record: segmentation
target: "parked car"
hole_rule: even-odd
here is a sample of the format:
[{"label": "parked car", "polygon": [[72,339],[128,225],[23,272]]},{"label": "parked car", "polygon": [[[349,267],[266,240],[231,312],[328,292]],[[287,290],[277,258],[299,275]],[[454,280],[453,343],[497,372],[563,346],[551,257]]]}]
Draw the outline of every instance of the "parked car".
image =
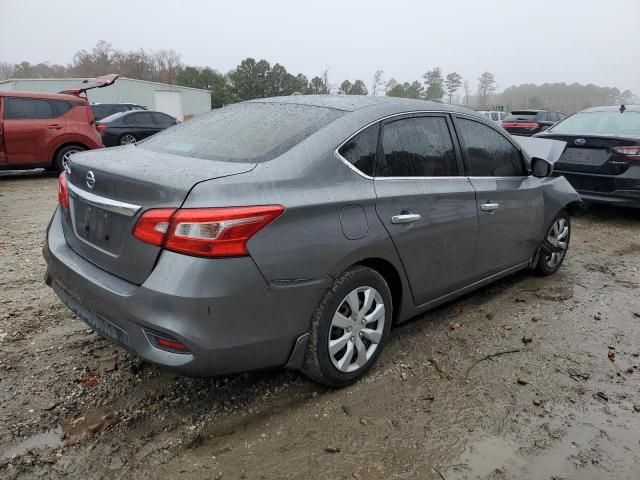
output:
[{"label": "parked car", "polygon": [[51,170],[62,170],[71,155],[83,150],[102,148],[102,140],[96,129],[93,114],[86,96],[82,96],[87,90],[111,85],[117,79],[117,75],[110,75],[83,82],[80,86],[56,94],[9,91],[0,93],[0,169],[18,169],[45,168]]},{"label": "parked car", "polygon": [[478,113],[482,115],[488,119],[493,121],[499,124],[501,123],[501,121],[507,117],[507,113],[506,112],[496,111],[478,111]]},{"label": "parked car", "polygon": [[323,96],[282,97],[244,102],[213,111],[139,143],[113,151],[85,152],[72,157],[68,172],[59,178],[59,205],[48,228],[44,251],[47,267],[46,281],[62,300],[92,328],[141,357],[189,375],[210,376],[278,366],[299,369],[323,384],[343,387],[359,378],[377,361],[393,325],[516,271],[530,269],[546,276],[558,270],[566,255],[570,238],[569,209],[581,201],[564,177],[549,177],[551,164],[540,158],[529,159],[507,133],[473,111],[449,105],[389,97]]},{"label": "parked car", "polygon": [[640,207],[640,104],[626,106],[610,106],[590,108],[573,115],[536,137],[561,140],[567,142],[568,147],[555,165],[556,174],[564,176],[574,187],[585,201],[607,203],[624,206]]},{"label": "parked car", "polygon": [[107,117],[116,113],[134,110],[148,110],[145,106],[140,105],[131,103],[100,103],[96,104],[92,104],[91,107],[93,112],[94,120],[99,121]]},{"label": "parked car", "polygon": [[501,126],[508,132],[513,135],[517,135],[530,136],[545,130],[566,117],[565,113],[543,110],[519,110],[512,112],[503,119]]},{"label": "parked car", "polygon": [[161,112],[149,111],[133,111],[117,113],[103,119],[97,124],[97,128],[100,133],[103,142],[106,147],[121,145],[131,144],[155,134],[171,126],[178,124],[178,120],[171,116]]}]

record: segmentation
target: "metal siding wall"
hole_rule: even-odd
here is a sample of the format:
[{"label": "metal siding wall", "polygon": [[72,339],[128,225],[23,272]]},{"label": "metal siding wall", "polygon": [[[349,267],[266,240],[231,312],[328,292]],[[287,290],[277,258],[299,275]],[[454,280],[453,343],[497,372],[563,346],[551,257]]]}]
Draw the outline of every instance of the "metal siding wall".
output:
[{"label": "metal siding wall", "polygon": [[[120,78],[112,86],[88,91],[88,97],[91,102],[102,103],[134,103],[146,106],[151,110],[155,109],[154,93],[156,90],[177,91],[181,92],[183,115],[196,115],[207,112],[211,109],[210,95],[209,91],[186,88],[178,86],[142,81],[124,78]],[[5,89],[6,84],[0,84],[0,90],[31,91],[37,92],[56,93],[79,84],[81,80],[77,79],[16,79],[8,83],[12,86]]]}]

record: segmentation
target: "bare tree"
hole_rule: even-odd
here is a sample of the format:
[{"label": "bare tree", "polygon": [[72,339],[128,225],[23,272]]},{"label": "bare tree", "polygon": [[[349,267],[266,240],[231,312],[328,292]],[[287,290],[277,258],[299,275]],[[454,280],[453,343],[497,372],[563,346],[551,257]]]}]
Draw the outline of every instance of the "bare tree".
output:
[{"label": "bare tree", "polygon": [[382,70],[377,70],[374,74],[372,82],[371,95],[376,96],[381,87],[384,85],[384,71]]},{"label": "bare tree", "polygon": [[484,72],[478,79],[478,94],[481,102],[481,106],[486,107],[488,98],[491,94],[495,92],[497,87],[495,77],[492,73],[488,72]]},{"label": "bare tree", "polygon": [[154,70],[154,80],[164,83],[174,84],[176,81],[177,74],[182,65],[180,58],[181,56],[174,50],[168,50],[160,49],[162,50],[155,51],[151,53],[151,58],[153,62]]},{"label": "bare tree", "polygon": [[12,78],[15,71],[15,66],[12,64],[8,62],[0,62],[0,81]]},{"label": "bare tree", "polygon": [[469,96],[470,88],[468,80],[464,80],[463,85],[463,89],[465,93],[465,105],[468,106],[469,106]]}]

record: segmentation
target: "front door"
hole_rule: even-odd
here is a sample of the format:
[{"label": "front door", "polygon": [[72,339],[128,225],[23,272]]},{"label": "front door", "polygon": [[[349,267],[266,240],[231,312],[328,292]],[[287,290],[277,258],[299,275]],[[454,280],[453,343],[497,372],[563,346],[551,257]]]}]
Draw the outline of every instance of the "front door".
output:
[{"label": "front door", "polygon": [[476,193],[479,228],[477,252],[474,263],[477,275],[480,278],[495,274],[528,261],[533,257],[541,239],[541,229],[544,219],[544,201],[540,179],[529,175],[525,159],[519,148],[498,130],[465,116],[456,116],[455,125],[459,138],[468,175]]},{"label": "front door", "polygon": [[453,142],[451,124],[448,115],[434,114],[399,118],[388,121],[382,125],[379,158],[374,181],[377,200],[376,212],[392,238],[409,280],[415,304],[421,305],[470,284],[473,273],[470,267],[473,261],[477,236],[478,223],[474,190],[469,180],[462,173],[462,163]]}]

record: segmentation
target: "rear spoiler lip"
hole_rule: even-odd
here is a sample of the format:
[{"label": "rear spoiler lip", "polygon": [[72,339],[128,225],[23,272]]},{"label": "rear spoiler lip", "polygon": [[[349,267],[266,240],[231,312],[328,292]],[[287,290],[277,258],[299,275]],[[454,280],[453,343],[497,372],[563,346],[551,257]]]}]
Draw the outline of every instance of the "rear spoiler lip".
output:
[{"label": "rear spoiler lip", "polygon": [[[98,88],[103,88],[112,85],[119,78],[119,74],[110,74],[106,75],[100,76],[94,79],[90,80],[83,80],[82,85],[58,92],[58,93],[62,94],[66,94],[79,96],[80,94],[84,93],[88,90]],[[83,85],[88,84],[90,85]]]}]

